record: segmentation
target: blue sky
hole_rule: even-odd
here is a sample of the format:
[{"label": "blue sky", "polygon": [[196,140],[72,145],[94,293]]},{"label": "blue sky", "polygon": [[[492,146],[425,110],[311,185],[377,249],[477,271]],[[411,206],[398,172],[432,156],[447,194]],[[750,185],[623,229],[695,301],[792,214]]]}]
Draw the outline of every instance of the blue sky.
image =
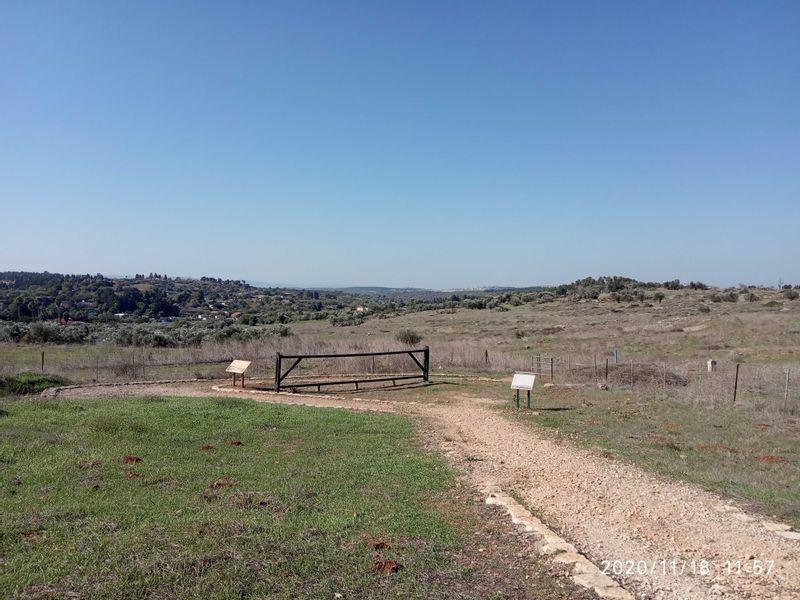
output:
[{"label": "blue sky", "polygon": [[560,283],[588,275],[617,274],[658,281],[675,278],[720,284],[800,282],[800,2],[302,2],[25,2],[0,3],[0,269],[123,274],[154,271],[173,275],[230,277],[294,285],[378,285],[434,287]]}]

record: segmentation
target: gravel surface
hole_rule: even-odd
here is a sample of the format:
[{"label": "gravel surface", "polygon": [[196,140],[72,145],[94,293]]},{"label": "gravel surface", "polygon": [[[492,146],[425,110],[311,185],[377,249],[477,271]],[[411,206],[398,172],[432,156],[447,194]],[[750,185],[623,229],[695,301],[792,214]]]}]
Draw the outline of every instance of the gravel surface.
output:
[{"label": "gravel surface", "polygon": [[[533,427],[511,422],[496,411],[497,401],[460,398],[446,406],[349,398],[263,393],[227,393],[260,401],[367,410],[390,411],[421,418],[430,441],[442,449],[457,468],[480,490],[495,484],[520,499],[537,516],[568,540],[603,570],[609,560],[608,573],[639,598],[665,599],[724,598],[759,599],[800,599],[800,541],[785,538],[767,518],[737,508],[734,503],[690,485],[667,480],[540,433]],[[140,385],[62,390],[56,396],[78,398],[127,395],[214,395],[209,382],[180,384]],[[767,561],[774,561],[770,574],[756,574],[757,567],[769,568]],[[614,565],[627,573],[615,576]]]}]

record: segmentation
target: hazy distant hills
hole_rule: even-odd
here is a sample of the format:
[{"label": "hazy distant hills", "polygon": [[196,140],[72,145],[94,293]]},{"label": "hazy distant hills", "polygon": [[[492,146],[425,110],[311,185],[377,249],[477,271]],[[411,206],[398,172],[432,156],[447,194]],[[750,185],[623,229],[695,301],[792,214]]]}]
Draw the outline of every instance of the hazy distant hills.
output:
[{"label": "hazy distant hills", "polygon": [[511,292],[521,290],[530,290],[534,288],[520,288],[500,286],[477,287],[471,288],[435,289],[407,287],[361,286],[351,286],[349,287],[339,287],[309,288],[317,291],[334,292],[356,296],[379,297],[402,299],[420,299],[420,300],[449,297],[453,295],[480,295],[504,292]]},{"label": "hazy distant hills", "polygon": [[429,293],[436,293],[441,291],[422,288],[399,288],[375,286],[353,286],[349,287],[335,287],[311,288],[309,289],[320,291],[334,291],[359,295],[384,296],[391,296],[399,294],[420,293],[424,294]]}]

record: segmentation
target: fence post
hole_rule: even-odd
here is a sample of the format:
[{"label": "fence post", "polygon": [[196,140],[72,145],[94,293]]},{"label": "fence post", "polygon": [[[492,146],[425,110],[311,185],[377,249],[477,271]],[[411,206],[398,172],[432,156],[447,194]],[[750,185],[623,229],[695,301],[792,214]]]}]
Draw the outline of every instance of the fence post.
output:
[{"label": "fence post", "polygon": [[45,358],[45,353],[43,350],[41,353],[41,371],[44,372]]},{"label": "fence post", "polygon": [[423,364],[424,368],[423,373],[425,383],[429,381],[429,346],[424,346],[424,360]]},{"label": "fence post", "polygon": [[733,398],[733,404],[735,404],[737,396],[738,386],[739,373],[740,365],[738,362],[736,365],[735,380]]},{"label": "fence post", "polygon": [[280,382],[281,370],[281,352],[276,353],[275,370],[275,391],[280,393],[280,386],[281,380]]}]

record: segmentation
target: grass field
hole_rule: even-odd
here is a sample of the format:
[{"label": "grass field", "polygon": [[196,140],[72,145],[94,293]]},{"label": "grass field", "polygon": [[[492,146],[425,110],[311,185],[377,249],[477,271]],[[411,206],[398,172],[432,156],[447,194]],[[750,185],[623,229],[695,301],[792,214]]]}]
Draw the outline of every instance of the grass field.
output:
[{"label": "grass field", "polygon": [[[334,593],[367,597],[382,596],[424,597],[429,586],[451,575],[443,553],[458,542],[460,531],[437,507],[439,496],[453,485],[453,475],[440,460],[414,446],[411,422],[394,416],[368,416],[340,411],[268,406],[228,399],[153,398],[66,403],[21,400],[4,403],[0,426],[3,528],[0,534],[0,588],[13,597],[62,597],[74,592],[81,597],[333,597]],[[405,568],[389,577],[373,573],[373,539],[387,543],[381,557],[399,561]]]},{"label": "grass field", "polygon": [[[530,367],[535,353],[572,360],[572,364],[589,364],[595,355],[602,360],[618,348],[624,359],[696,368],[712,357],[723,366],[740,362],[753,365],[800,366],[800,300],[787,300],[776,290],[759,290],[760,302],[709,302],[711,292],[687,290],[668,291],[662,304],[620,303],[609,300],[582,301],[558,300],[553,303],[512,306],[502,310],[450,310],[415,312],[391,318],[370,318],[359,326],[337,327],[326,321],[303,321],[289,324],[294,335],[246,342],[231,341],[184,348],[128,348],[104,346],[73,346],[0,344],[0,374],[41,369],[41,353],[45,351],[45,369],[74,381],[102,381],[224,376],[224,363],[235,357],[253,361],[250,376],[270,378],[276,351],[293,352],[372,350],[394,349],[401,345],[395,337],[400,330],[411,329],[422,335],[422,343],[430,346],[432,370],[489,369],[502,372]],[[353,361],[337,366],[337,371],[368,370],[373,365]],[[488,365],[483,364],[486,351],[491,359]]]}]

